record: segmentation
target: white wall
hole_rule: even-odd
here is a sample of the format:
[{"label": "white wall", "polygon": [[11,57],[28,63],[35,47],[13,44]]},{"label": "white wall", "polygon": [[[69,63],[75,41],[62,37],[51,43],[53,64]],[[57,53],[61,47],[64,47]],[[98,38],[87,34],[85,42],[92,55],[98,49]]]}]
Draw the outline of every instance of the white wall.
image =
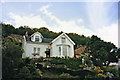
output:
[{"label": "white wall", "polygon": [[[59,37],[61,38],[59,38],[50,45],[48,44],[50,43],[47,43],[33,42],[28,41],[30,42],[27,41],[26,43],[25,39],[23,43],[24,52],[22,56],[24,58],[25,57],[29,57],[33,58],[34,56],[31,54],[34,53],[34,47],[38,48],[36,49],[40,48],[40,55],[38,55],[40,56],[36,55],[36,58],[39,58],[41,56],[46,57],[46,52],[45,54],[46,48],[48,48],[49,45],[50,47],[50,57],[54,57],[58,56],[58,57],[62,57],[63,56],[59,56],[59,48],[58,44],[59,45],[63,44],[61,45],[65,44],[70,46],[67,46],[67,52],[68,52],[67,56],[72,57],[74,57],[74,46],[72,42],[65,36],[66,40],[66,43],[62,43],[61,37],[63,36]],[[37,34],[35,34],[31,39],[34,41],[35,38],[34,37],[35,36],[40,36],[41,38],[41,35]],[[63,52],[61,47],[61,54]],[[64,55],[63,57],[65,57]]]},{"label": "white wall", "polygon": [[69,41],[70,40],[66,38],[66,43],[62,43],[61,40],[61,36],[60,38],[56,40],[56,41],[52,43],[51,47],[52,49],[51,48],[51,53],[50,57],[56,57],[56,56],[60,57],[59,54],[59,48],[57,47],[60,47],[56,45],[63,44],[67,44],[71,46],[69,47],[68,48],[68,56],[70,57],[74,57],[74,45]]},{"label": "white wall", "polygon": [[28,57],[33,58],[35,57],[31,54],[34,53],[34,47],[38,48],[36,50],[36,52],[39,47],[40,49],[40,55],[38,56],[37,54],[36,57],[37,58],[41,57],[39,56],[46,57],[46,53],[45,52],[47,47],[48,49],[49,44],[45,43],[36,43],[36,45],[34,41],[34,43],[32,42],[27,42],[25,48],[24,46],[25,52],[23,55],[26,55],[23,57]]}]

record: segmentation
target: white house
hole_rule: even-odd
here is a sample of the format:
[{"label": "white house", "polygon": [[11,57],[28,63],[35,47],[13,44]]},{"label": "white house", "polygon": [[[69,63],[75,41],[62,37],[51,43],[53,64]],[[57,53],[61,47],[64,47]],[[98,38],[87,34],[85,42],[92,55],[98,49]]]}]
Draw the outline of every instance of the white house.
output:
[{"label": "white house", "polygon": [[74,57],[74,47],[75,43],[64,33],[63,33],[54,39],[44,38],[41,33],[37,32],[36,32],[30,36],[27,35],[27,34],[24,36],[23,45],[24,52],[22,56],[23,58],[26,57],[34,58],[38,58],[42,56],[43,57],[66,57],[64,56]]}]

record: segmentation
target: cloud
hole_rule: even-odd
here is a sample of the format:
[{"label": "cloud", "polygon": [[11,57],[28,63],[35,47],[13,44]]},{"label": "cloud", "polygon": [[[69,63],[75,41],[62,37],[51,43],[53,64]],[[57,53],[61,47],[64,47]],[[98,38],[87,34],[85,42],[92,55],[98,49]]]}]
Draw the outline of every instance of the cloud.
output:
[{"label": "cloud", "polygon": [[[46,27],[50,30],[56,32],[65,31],[63,32],[69,33],[71,32],[80,34],[80,35],[84,34],[82,35],[89,36],[96,35],[102,39],[106,41],[109,41],[113,43],[117,46],[118,45],[117,43],[118,39],[117,38],[118,36],[117,29],[118,31],[117,26],[118,28],[117,24],[112,24],[108,26],[104,26],[100,28],[96,27],[95,26],[95,31],[93,30],[88,29],[84,24],[85,24],[85,22],[82,18],[71,20],[62,20],[58,18],[59,17],[53,15],[53,13],[49,11],[49,8],[53,6],[51,5],[45,5],[47,6],[43,6],[39,9],[39,13],[41,14],[32,14],[22,15],[16,14],[12,12],[9,13],[9,15],[11,19],[12,20],[10,20],[5,23],[10,23],[16,27],[18,27],[26,25],[32,28],[35,28]],[[97,23],[93,21],[97,20],[94,17],[97,17],[97,15],[93,17],[93,19],[91,18],[90,17],[92,25],[94,23],[96,23],[97,26]],[[46,17],[46,19],[43,18]],[[96,20],[93,20],[94,18]],[[47,23],[49,22],[50,24]],[[100,11],[102,11],[101,9]],[[91,14],[92,16],[92,13]],[[77,24],[78,23],[80,24]]]},{"label": "cloud", "polygon": [[91,30],[87,29],[88,28],[83,25],[77,25],[76,22],[83,23],[84,22],[83,19],[72,20],[64,21],[66,20],[61,20],[52,14],[52,12],[48,11],[48,7],[49,9],[50,5],[45,5],[47,6],[42,6],[44,7],[40,8],[40,12],[47,16],[50,20],[54,21],[60,26],[50,28],[55,31],[61,31],[68,32],[66,33],[72,32],[80,34],[84,34],[86,36],[92,36],[90,35],[94,34]]},{"label": "cloud", "polygon": [[77,22],[79,23],[83,23],[83,20],[82,19],[78,19]]},{"label": "cloud", "polygon": [[117,15],[117,6],[116,8],[117,4],[117,3],[112,2],[114,3],[97,2],[88,3],[90,2],[86,3],[86,9],[88,17],[88,19],[90,23],[91,28],[94,30],[96,30],[96,28],[106,26],[110,24],[110,22],[113,22]]},{"label": "cloud", "polygon": [[[92,2],[94,3],[86,3],[86,10],[88,14],[88,20],[90,21],[90,25],[88,26],[91,26],[92,31],[98,36],[102,39],[106,41],[114,43],[117,47],[118,45],[118,22],[112,23],[115,16],[116,18],[117,14],[115,13],[116,11],[114,9],[118,10],[114,7],[118,4],[114,3],[109,3],[111,4],[106,6],[106,3],[102,2],[94,2],[96,3]],[[110,15],[110,11],[114,11],[111,13]]]},{"label": "cloud", "polygon": [[[48,11],[48,8],[52,6],[53,5],[45,5],[47,6],[42,6],[39,11],[40,11],[40,14],[36,15],[34,14],[30,14],[24,15],[26,14],[22,15],[16,14],[12,12],[9,13],[9,17],[12,19],[8,21],[5,23],[10,23],[14,25],[16,27],[18,27],[26,25],[32,28],[34,27],[38,28],[42,27],[46,27],[52,31],[58,32],[63,31],[67,33],[74,32],[72,33],[77,33],[82,35],[83,34],[86,36],[92,36],[90,35],[95,34],[90,30],[86,28],[88,27],[85,27],[85,26],[81,24],[82,22],[83,24],[84,20],[80,18],[81,19],[72,20],[64,21],[66,20],[61,20],[52,14],[52,12]],[[48,24],[48,19],[51,23],[51,25]],[[47,17],[47,21],[46,19],[43,19],[43,17]],[[78,22],[80,24],[82,25],[78,25],[76,22]]]},{"label": "cloud", "polygon": [[27,15],[23,15],[23,16],[10,12],[9,15],[11,19],[14,19],[9,21],[6,23],[10,23],[14,24],[15,27],[18,27],[26,25],[31,27],[35,27],[39,28],[40,26],[44,27],[42,26],[48,26],[44,20],[42,19],[40,15],[35,15],[31,14]]},{"label": "cloud", "polygon": [[112,24],[108,26],[103,26],[105,27],[100,28],[97,30],[95,31],[98,33],[96,33],[98,37],[99,37],[104,40],[108,42],[112,42],[113,43],[118,47],[118,24],[116,23],[117,24]]}]

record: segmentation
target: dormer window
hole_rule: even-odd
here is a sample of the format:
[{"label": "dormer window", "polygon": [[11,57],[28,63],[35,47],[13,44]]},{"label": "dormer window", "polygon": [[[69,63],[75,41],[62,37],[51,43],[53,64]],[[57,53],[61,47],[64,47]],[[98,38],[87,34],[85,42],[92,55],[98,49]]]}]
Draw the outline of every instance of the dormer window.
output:
[{"label": "dormer window", "polygon": [[35,32],[35,33],[31,35],[31,41],[36,42],[42,42],[43,35],[42,37],[41,33],[37,32]]},{"label": "dormer window", "polygon": [[39,36],[35,36],[35,41],[39,41]]},{"label": "dormer window", "polygon": [[66,43],[66,41],[65,37],[62,37],[62,43]]}]

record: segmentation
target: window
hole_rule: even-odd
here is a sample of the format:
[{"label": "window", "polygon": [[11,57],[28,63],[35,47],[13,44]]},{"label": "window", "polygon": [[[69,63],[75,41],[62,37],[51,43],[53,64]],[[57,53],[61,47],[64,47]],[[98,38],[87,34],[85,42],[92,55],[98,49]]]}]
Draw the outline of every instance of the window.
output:
[{"label": "window", "polygon": [[36,47],[34,47],[34,53],[36,53]]},{"label": "window", "polygon": [[40,48],[38,48],[38,53],[40,53]]},{"label": "window", "polygon": [[63,51],[63,55],[66,56],[67,56],[67,46],[62,46]]},{"label": "window", "polygon": [[39,36],[35,36],[35,41],[39,41]]},{"label": "window", "polygon": [[59,56],[61,56],[61,46],[59,46]]},{"label": "window", "polygon": [[42,42],[42,38],[40,36],[40,42]]},{"label": "window", "polygon": [[65,37],[62,37],[62,43],[65,43],[66,41]]}]

